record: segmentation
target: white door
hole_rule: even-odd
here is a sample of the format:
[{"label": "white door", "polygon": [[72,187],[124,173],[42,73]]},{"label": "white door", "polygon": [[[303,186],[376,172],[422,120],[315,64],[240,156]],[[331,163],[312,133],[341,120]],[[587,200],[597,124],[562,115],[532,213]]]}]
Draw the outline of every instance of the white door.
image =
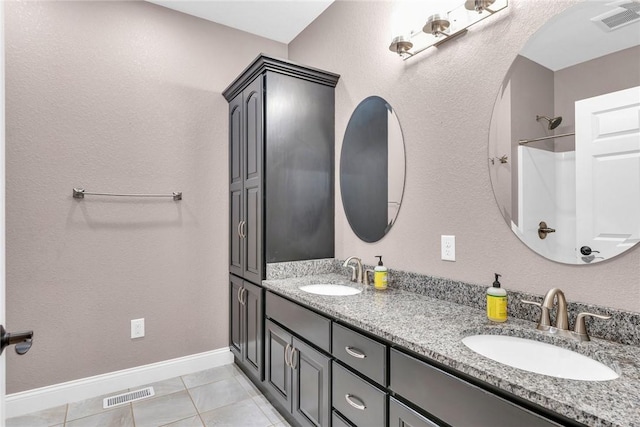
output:
[{"label": "white door", "polygon": [[619,254],[640,240],[640,86],[578,101],[575,106],[576,140],[576,204],[578,257],[582,257],[579,251],[582,246],[588,246],[595,251],[596,261],[601,257],[607,259]]}]

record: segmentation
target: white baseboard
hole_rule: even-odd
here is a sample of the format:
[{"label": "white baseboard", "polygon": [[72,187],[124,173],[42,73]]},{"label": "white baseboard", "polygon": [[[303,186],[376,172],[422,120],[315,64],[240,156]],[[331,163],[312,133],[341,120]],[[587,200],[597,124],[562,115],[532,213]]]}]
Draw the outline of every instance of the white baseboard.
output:
[{"label": "white baseboard", "polygon": [[6,395],[6,418],[11,418],[81,400],[148,384],[208,369],[233,363],[233,356],[228,347],[219,349],[123,370],[25,391]]}]

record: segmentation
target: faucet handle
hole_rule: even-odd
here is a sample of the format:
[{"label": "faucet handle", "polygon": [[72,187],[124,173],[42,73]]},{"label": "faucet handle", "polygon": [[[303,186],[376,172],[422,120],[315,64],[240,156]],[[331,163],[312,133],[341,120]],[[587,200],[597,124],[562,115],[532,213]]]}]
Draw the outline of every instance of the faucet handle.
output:
[{"label": "faucet handle", "polygon": [[525,300],[520,300],[524,304],[533,305],[541,309],[540,319],[538,323],[537,329],[542,330],[547,330],[551,325],[549,310],[545,307],[544,307],[542,303],[538,302]]},{"label": "faucet handle", "polygon": [[589,341],[590,339],[589,335],[588,335],[585,321],[585,317],[588,316],[594,317],[600,319],[606,320],[611,318],[611,316],[602,315],[586,312],[582,312],[577,315],[575,326],[574,333],[580,341]]},{"label": "faucet handle", "polygon": [[369,277],[371,277],[369,273],[373,274],[374,272],[374,270],[370,269],[365,269],[363,273],[364,277],[363,278],[363,282],[365,286],[368,286],[372,284],[372,279]]},{"label": "faucet handle", "polygon": [[527,304],[536,306],[540,308],[542,308],[542,304],[538,302],[526,300],[522,300],[520,301],[524,304]]}]

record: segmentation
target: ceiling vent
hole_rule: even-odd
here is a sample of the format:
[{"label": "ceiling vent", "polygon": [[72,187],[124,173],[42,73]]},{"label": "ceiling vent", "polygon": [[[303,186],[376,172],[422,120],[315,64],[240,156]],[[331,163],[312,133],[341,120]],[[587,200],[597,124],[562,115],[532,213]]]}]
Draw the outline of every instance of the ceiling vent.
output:
[{"label": "ceiling vent", "polygon": [[614,6],[614,9],[591,19],[597,26],[603,30],[608,32],[619,29],[624,26],[640,20],[640,1],[636,1],[623,0],[607,4],[610,6]]}]

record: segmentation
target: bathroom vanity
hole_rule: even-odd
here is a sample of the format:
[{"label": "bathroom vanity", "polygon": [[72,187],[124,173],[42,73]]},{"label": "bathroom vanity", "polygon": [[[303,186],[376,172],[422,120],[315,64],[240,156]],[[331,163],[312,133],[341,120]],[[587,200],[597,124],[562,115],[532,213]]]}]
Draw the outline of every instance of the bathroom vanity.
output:
[{"label": "bathroom vanity", "polygon": [[[611,366],[621,375],[618,379],[598,382],[569,380],[540,375],[509,367],[478,355],[462,344],[461,338],[479,333],[511,335],[536,339],[540,338],[532,322],[510,318],[506,324],[494,324],[488,321],[481,310],[397,289],[381,292],[349,282],[344,275],[325,274],[285,279],[263,281],[265,300],[265,381],[255,383],[292,424],[332,426],[481,426],[634,425],[640,421],[640,415],[635,407],[640,398],[640,360],[635,347],[596,339],[586,344],[565,343],[570,347]],[[313,283],[342,284],[360,288],[363,292],[350,296],[324,296],[307,293],[298,288]]]}]

